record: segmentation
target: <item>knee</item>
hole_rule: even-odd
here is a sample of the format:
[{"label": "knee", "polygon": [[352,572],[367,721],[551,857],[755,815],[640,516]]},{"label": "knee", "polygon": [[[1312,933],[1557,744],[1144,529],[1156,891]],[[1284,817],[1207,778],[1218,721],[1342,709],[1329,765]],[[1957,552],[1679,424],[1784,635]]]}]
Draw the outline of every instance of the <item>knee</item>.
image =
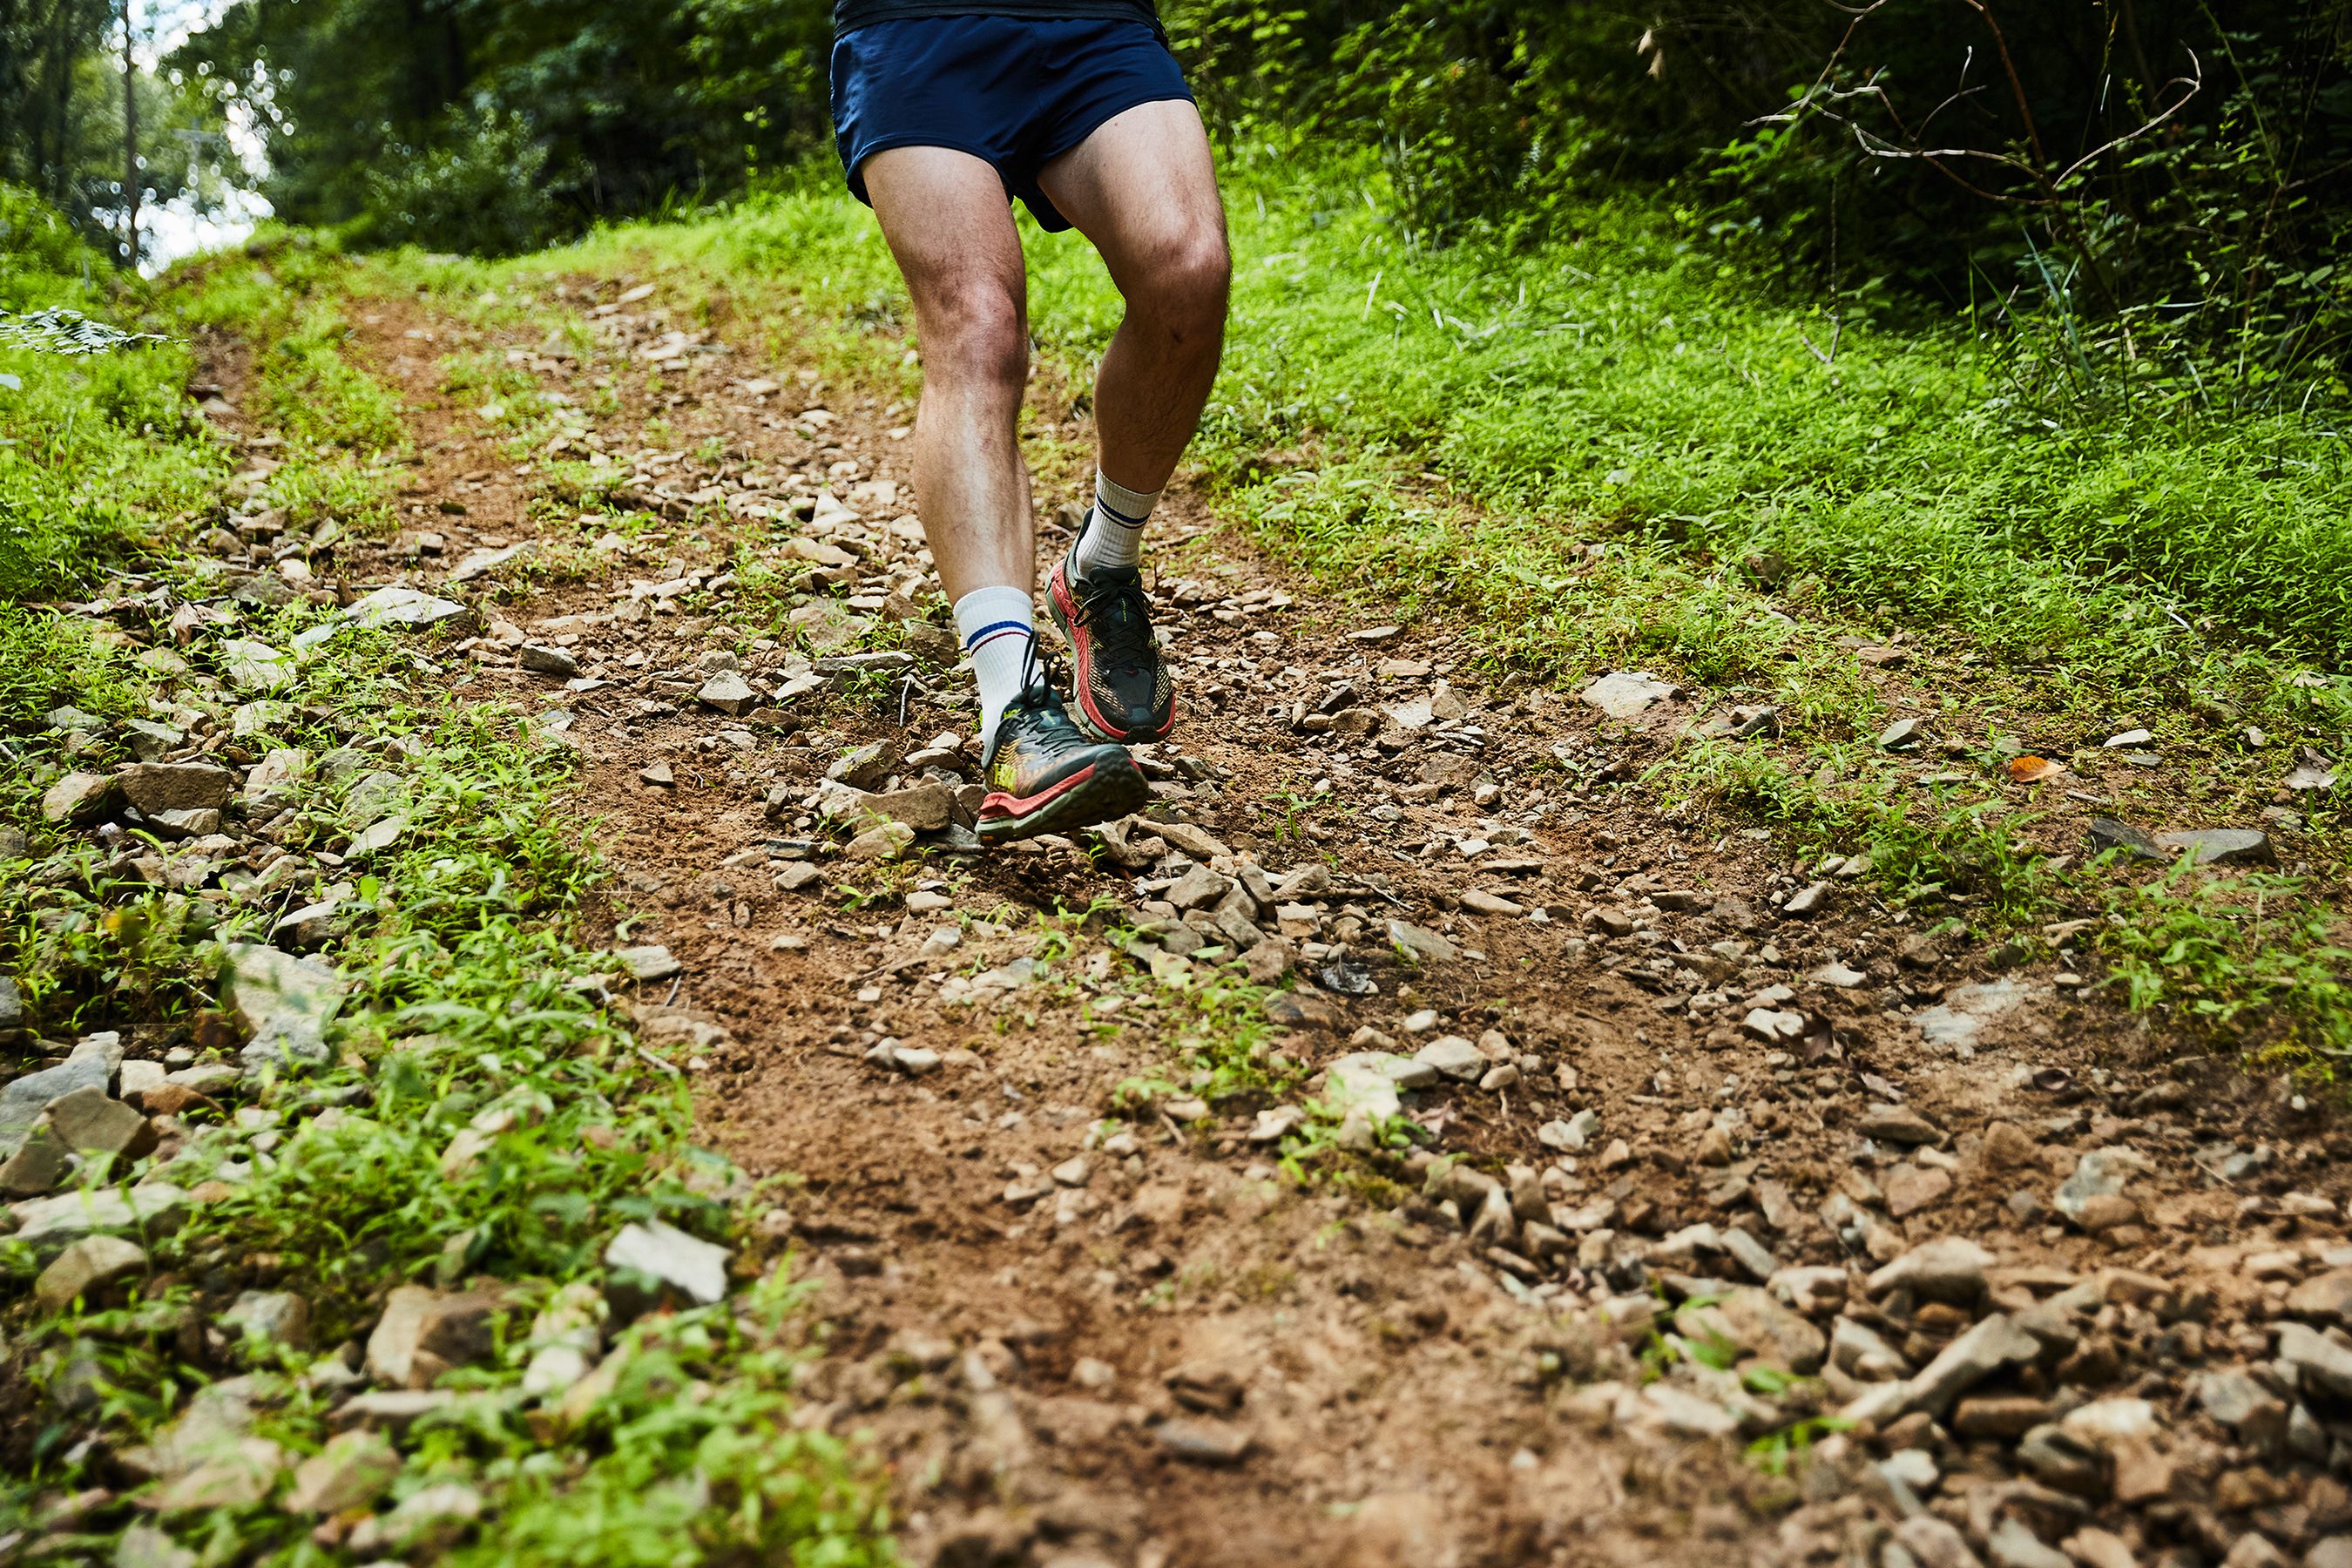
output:
[{"label": "knee", "polygon": [[1026,384],[1028,342],[1024,311],[1020,301],[993,279],[945,286],[933,296],[921,316],[925,337],[923,359],[928,376],[948,376],[1018,391]]},{"label": "knee", "polygon": [[1210,338],[1221,333],[1226,312],[1231,279],[1231,255],[1223,233],[1212,229],[1171,241],[1156,253],[1147,286],[1150,309],[1181,338]]}]

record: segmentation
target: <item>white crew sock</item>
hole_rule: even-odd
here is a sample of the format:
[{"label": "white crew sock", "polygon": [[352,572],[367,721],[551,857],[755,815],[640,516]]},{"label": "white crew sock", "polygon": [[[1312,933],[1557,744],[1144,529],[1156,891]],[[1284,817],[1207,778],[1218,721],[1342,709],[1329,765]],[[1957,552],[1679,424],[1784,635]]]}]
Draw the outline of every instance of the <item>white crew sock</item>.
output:
[{"label": "white crew sock", "polygon": [[1076,547],[1074,565],[1081,579],[1102,568],[1139,567],[1140,542],[1144,525],[1161,492],[1137,492],[1118,484],[1097,470],[1095,501]]},{"label": "white crew sock", "polygon": [[1016,586],[992,586],[974,590],[959,598],[953,606],[960,635],[973,668],[982,710],[979,735],[984,753],[991,743],[1004,710],[1018,695],[1034,637],[1034,610],[1031,593]]}]

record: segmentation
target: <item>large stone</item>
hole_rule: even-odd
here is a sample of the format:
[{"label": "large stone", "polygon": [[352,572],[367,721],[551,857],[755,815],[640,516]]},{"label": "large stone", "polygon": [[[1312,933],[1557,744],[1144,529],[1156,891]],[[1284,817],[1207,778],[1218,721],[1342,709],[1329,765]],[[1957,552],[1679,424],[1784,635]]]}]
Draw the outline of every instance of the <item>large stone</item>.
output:
[{"label": "large stone", "polygon": [[1796,1373],[1809,1375],[1821,1370],[1828,1344],[1821,1330],[1759,1288],[1736,1289],[1711,1305],[1696,1308],[1685,1306],[1675,1320],[1686,1338],[1704,1333],[1726,1340],[1749,1353]]},{"label": "large stone", "polygon": [[2317,1275],[2298,1284],[2288,1295],[2285,1305],[2288,1314],[2322,1324],[2352,1328],[2352,1269],[2339,1268]]},{"label": "large stone", "polygon": [[249,1348],[271,1347],[292,1351],[309,1350],[310,1340],[310,1303],[303,1297],[288,1291],[248,1290],[241,1292],[217,1321],[223,1328],[242,1340]]},{"label": "large stone", "polygon": [[226,768],[205,763],[141,763],[123,768],[116,775],[116,785],[128,804],[150,817],[168,811],[224,810],[229,805],[236,776]]},{"label": "large stone", "polygon": [[238,690],[264,694],[281,690],[292,685],[299,675],[298,663],[293,655],[265,643],[249,639],[230,639],[222,644],[218,652],[230,684]]},{"label": "large stone", "polygon": [[384,1388],[428,1389],[448,1370],[478,1361],[492,1350],[492,1321],[501,1305],[497,1296],[478,1291],[443,1292],[418,1286],[403,1286],[392,1291],[366,1347],[366,1372],[373,1382]]},{"label": "large stone", "polygon": [[665,945],[643,945],[616,950],[614,955],[622,964],[631,978],[640,983],[653,983],[683,973],[684,966]]},{"label": "large stone", "polygon": [[124,1160],[135,1159],[153,1151],[159,1139],[144,1114],[108,1096],[102,1087],[88,1084],[53,1101],[43,1113],[46,1122],[66,1149],[87,1155],[104,1154]]},{"label": "large stone", "polygon": [[845,858],[864,862],[897,860],[913,843],[916,836],[914,828],[903,823],[895,821],[881,824],[856,835],[843,847]]},{"label": "large stone", "polygon": [[1492,1064],[1472,1041],[1460,1036],[1442,1036],[1421,1048],[1412,1059],[1428,1067],[1443,1077],[1462,1081],[1474,1081],[1482,1077]]},{"label": "large stone", "polygon": [[0,973],[0,1036],[7,1036],[26,1026],[26,1015],[20,988],[16,978]]},{"label": "large stone", "polygon": [[1676,695],[1677,688],[1641,671],[1610,673],[1594,680],[1580,693],[1581,700],[1610,717],[1629,721]]},{"label": "large stone", "polygon": [[111,1561],[111,1568],[198,1568],[200,1559],[195,1552],[180,1544],[157,1526],[145,1523],[132,1523],[119,1536]]},{"label": "large stone", "polygon": [[333,1515],[371,1507],[387,1491],[402,1469],[402,1458],[381,1434],[369,1430],[353,1430],[332,1437],[320,1453],[304,1461],[295,1471],[293,1485],[284,1502],[289,1511],[310,1515]]},{"label": "large stone", "polygon": [[360,598],[342,612],[344,620],[365,628],[424,629],[468,616],[466,605],[408,587],[395,585],[380,588]]},{"label": "large stone", "polygon": [[270,750],[247,773],[244,787],[247,799],[256,803],[285,799],[309,775],[310,760],[306,752],[299,749],[278,748]]},{"label": "large stone", "polygon": [[2352,1345],[2340,1334],[2329,1336],[2296,1321],[2279,1325],[2278,1357],[2294,1370],[2305,1391],[2340,1400],[2352,1400]]},{"label": "large stone", "polygon": [[728,1249],[702,1240],[661,1221],[645,1221],[625,1226],[608,1247],[604,1259],[608,1270],[626,1271],[649,1278],[666,1290],[676,1292],[698,1305],[709,1306],[724,1300],[728,1292],[727,1277]]},{"label": "large stone", "polygon": [[1859,1125],[1860,1131],[1867,1137],[1908,1147],[1939,1143],[1943,1137],[1943,1131],[1916,1111],[1906,1107],[1885,1104],[1875,1104],[1869,1107]]},{"label": "large stone", "polygon": [[941,832],[953,822],[956,799],[955,790],[942,784],[920,784],[893,792],[866,795],[858,804],[864,810],[919,832]]},{"label": "large stone", "polygon": [[228,943],[221,992],[224,1004],[252,1036],[241,1054],[247,1065],[322,1063],[331,1058],[324,1030],[340,1010],[351,984],[325,963],[257,943]]},{"label": "large stone", "polygon": [[110,1236],[92,1236],[67,1247],[41,1273],[35,1282],[35,1300],[44,1311],[60,1311],[75,1299],[145,1270],[148,1259],[144,1249],[125,1238]]},{"label": "large stone", "polygon": [[112,1064],[104,1051],[77,1049],[65,1063],[18,1078],[0,1091],[0,1149],[14,1150],[25,1138],[39,1117],[54,1101],[82,1089],[95,1088],[102,1094],[112,1075]]},{"label": "large stone", "polygon": [[760,695],[738,672],[721,671],[709,678],[696,693],[697,700],[705,706],[731,716],[740,717],[749,712],[761,702]]},{"label": "large stone", "polygon": [[2166,858],[2176,858],[2188,852],[2193,865],[2236,864],[2268,864],[2276,858],[2267,836],[2257,829],[2211,828],[2164,833],[2156,836],[2155,844],[2167,853]]},{"label": "large stone", "polygon": [[0,1195],[12,1200],[37,1197],[51,1192],[63,1184],[72,1169],[72,1153],[45,1121],[35,1124],[0,1166]]},{"label": "large stone", "polygon": [[2260,1453],[2277,1455],[2285,1442],[2290,1414],[2287,1404],[2251,1374],[2242,1370],[2230,1369],[2207,1373],[2196,1378],[2191,1385],[2199,1405],[2214,1421],[2231,1429],[2245,1446]]},{"label": "large stone", "polygon": [[109,775],[75,772],[61,776],[43,793],[40,807],[43,821],[72,826],[84,826],[101,817],[113,796],[114,782]]},{"label": "large stone", "polygon": [[2107,1228],[2090,1222],[2116,1212],[2116,1206],[2098,1200],[2122,1197],[2131,1173],[2147,1169],[2146,1160],[2129,1148],[2111,1147],[2083,1153],[2073,1174],[2055,1191],[2054,1206],[2068,1219],[2085,1228]]},{"label": "large stone", "polygon": [[1911,1380],[1909,1407],[1924,1409],[1940,1417],[1961,1394],[2007,1367],[2032,1363],[2040,1353],[2040,1342],[2004,1315],[1996,1315],[1981,1321],[1958,1337]]},{"label": "large stone", "polygon": [[1874,1297],[1901,1288],[1923,1299],[1968,1305],[1983,1297],[1987,1289],[1987,1270],[1994,1261],[1992,1254],[1961,1237],[1941,1237],[1917,1246],[1873,1273],[1866,1283]]},{"label": "large stone", "polygon": [[1444,936],[1410,922],[1391,919],[1386,925],[1386,931],[1390,942],[1401,953],[1415,963],[1450,963],[1460,957],[1459,949]]},{"label": "large stone", "polygon": [[277,1443],[262,1437],[246,1436],[194,1468],[175,1477],[144,1500],[158,1512],[166,1515],[221,1509],[250,1508],[266,1499],[286,1463],[286,1453]]}]

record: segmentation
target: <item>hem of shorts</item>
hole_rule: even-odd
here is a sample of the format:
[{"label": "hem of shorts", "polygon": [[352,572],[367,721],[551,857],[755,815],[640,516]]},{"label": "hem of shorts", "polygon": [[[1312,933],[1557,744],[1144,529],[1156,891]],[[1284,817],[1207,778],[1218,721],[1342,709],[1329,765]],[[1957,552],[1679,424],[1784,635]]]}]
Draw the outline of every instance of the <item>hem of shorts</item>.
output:
[{"label": "hem of shorts", "polygon": [[1013,186],[997,158],[980,146],[950,141],[919,132],[879,138],[863,149],[856,163],[845,169],[845,182],[850,194],[864,205],[872,205],[861,171],[877,153],[910,146],[936,147],[965,153],[988,164],[996,173],[1009,200],[1014,195]]},{"label": "hem of shorts", "polygon": [[1111,119],[1133,108],[1154,102],[1170,101],[1198,102],[1187,87],[1178,91],[1153,89],[1128,99],[1115,99],[1079,130],[1039,156],[1037,163],[1040,168],[1074,151]]}]

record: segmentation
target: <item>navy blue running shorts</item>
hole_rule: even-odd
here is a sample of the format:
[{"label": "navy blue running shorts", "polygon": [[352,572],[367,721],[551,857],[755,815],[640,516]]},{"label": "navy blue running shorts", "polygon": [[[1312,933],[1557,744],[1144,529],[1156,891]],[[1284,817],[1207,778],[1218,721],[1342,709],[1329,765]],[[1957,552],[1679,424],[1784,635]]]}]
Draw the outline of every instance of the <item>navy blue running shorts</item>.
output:
[{"label": "navy blue running shorts", "polygon": [[996,169],[1010,199],[1018,197],[1048,232],[1072,226],[1035,184],[1038,172],[1124,110],[1151,101],[1192,99],[1179,66],[1154,29],[1139,21],[957,16],[876,22],[837,38],[831,53],[831,99],[837,143],[851,194],[870,205],[862,167],[875,153],[905,145],[941,146],[977,155]]}]

